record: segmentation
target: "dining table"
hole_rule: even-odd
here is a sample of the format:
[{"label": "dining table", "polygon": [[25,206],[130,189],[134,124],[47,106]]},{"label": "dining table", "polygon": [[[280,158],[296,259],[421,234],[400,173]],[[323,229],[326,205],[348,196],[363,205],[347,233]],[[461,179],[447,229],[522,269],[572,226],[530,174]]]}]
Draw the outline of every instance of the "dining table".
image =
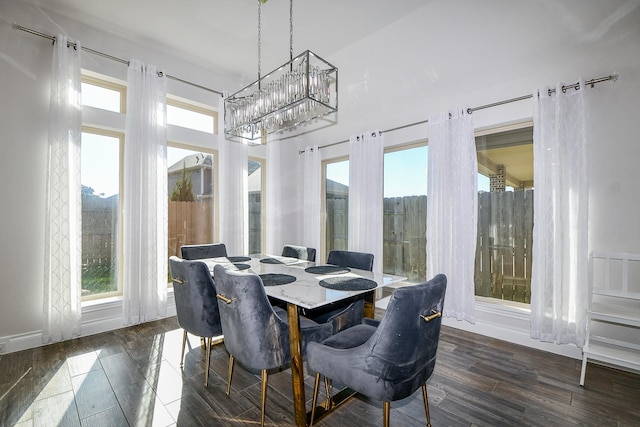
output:
[{"label": "dining table", "polygon": [[[271,298],[286,303],[290,338],[291,370],[295,420],[297,426],[308,426],[311,411],[306,412],[302,350],[302,336],[300,330],[300,312],[317,309],[330,304],[359,297],[365,299],[364,316],[374,318],[376,291],[386,286],[406,280],[406,277],[326,264],[320,264],[295,258],[266,254],[254,254],[246,256],[237,256],[203,259],[212,273],[215,265],[221,264],[230,269],[246,271],[261,276],[266,294]],[[332,406],[328,403],[323,408]]]}]

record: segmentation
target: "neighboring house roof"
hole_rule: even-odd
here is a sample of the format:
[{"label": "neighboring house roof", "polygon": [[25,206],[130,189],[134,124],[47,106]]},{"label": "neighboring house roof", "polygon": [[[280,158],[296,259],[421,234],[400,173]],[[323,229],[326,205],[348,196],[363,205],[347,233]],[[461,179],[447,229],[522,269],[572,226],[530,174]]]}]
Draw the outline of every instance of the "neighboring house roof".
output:
[{"label": "neighboring house roof", "polygon": [[261,165],[257,162],[252,162],[257,164],[258,167],[252,169],[251,160],[249,165],[248,188],[248,192],[253,193],[262,191],[262,178],[261,169],[257,168]]},{"label": "neighboring house roof", "polygon": [[203,167],[212,167],[212,154],[197,153],[183,158],[168,168],[168,173],[171,174],[180,171],[180,172],[185,168],[188,170]]},{"label": "neighboring house roof", "polygon": [[259,162],[251,160],[248,160],[248,175],[251,176],[255,170],[257,170],[261,165]]},{"label": "neighboring house roof", "polygon": [[[185,167],[187,171],[204,167],[212,168],[212,162],[213,158],[211,154],[197,153],[186,157],[185,157],[168,168],[168,175],[175,175],[182,172]],[[262,178],[260,161],[248,160],[248,186],[249,192],[257,192],[261,191],[261,182]]]},{"label": "neighboring house roof", "polygon": [[328,179],[326,181],[326,193],[331,194],[348,196],[349,188],[349,187],[345,185],[335,181]]}]

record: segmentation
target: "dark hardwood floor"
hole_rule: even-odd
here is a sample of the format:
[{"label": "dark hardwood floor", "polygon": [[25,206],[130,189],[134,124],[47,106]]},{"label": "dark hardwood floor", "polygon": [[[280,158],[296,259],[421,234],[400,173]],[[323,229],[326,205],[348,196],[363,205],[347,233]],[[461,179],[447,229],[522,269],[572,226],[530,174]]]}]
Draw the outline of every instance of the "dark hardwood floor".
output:
[{"label": "dark hardwood floor", "polygon": [[[236,366],[231,396],[225,396],[228,356],[221,343],[212,352],[212,365],[208,388],[204,387],[204,353],[197,337],[190,337],[191,347],[185,359],[184,370],[178,368],[182,333],[174,317],[120,330],[0,356],[0,425],[5,426],[139,426],[259,426],[260,378]],[[432,426],[640,426],[640,376],[592,364],[588,368],[585,388],[579,386],[579,361],[448,328],[443,326],[435,371],[428,384]],[[363,426],[382,426],[382,404],[357,395],[318,423],[318,427]],[[290,370],[270,374],[267,407],[267,426],[294,425],[291,397]],[[424,426],[425,418],[420,391],[407,399],[391,403],[391,426]],[[305,394],[310,408],[313,378],[307,376]]]}]

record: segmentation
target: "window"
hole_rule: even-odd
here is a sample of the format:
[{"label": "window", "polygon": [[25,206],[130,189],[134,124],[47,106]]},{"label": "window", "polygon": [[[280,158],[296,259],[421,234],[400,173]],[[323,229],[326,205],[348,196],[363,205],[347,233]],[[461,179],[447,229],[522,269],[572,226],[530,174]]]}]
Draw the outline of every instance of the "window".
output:
[{"label": "window", "polygon": [[[85,128],[82,137],[82,214],[83,218],[82,243],[82,279],[83,299],[122,294],[121,286],[118,282],[119,238],[119,203],[124,135],[91,127]],[[168,143],[167,151],[168,207],[168,255],[180,255],[180,246],[186,244],[217,242],[217,213],[215,209],[216,153],[190,145]],[[92,112],[92,126],[114,127],[113,113],[119,113],[123,119],[126,103],[126,84],[83,69],[82,84],[82,95],[83,105],[101,110]],[[167,102],[167,121],[169,125],[178,126],[197,131],[181,134],[198,140],[187,144],[203,145],[201,135],[216,133],[217,129],[217,113],[206,106],[169,96]]]},{"label": "window", "polygon": [[248,162],[248,195],[249,217],[249,254],[263,252],[262,248],[263,240],[263,224],[264,200],[263,196],[264,170],[263,164],[264,160],[255,158],[250,158]]},{"label": "window", "polygon": [[87,74],[88,72],[83,70],[81,86],[83,106],[88,106],[102,109],[114,112],[121,113],[125,111],[126,99],[126,86],[106,80],[101,78]]},{"label": "window", "polygon": [[529,304],[531,293],[532,234],[533,224],[533,133],[532,126],[476,136],[479,175],[478,186],[478,236],[476,253],[475,295],[480,296]]},{"label": "window", "polygon": [[217,134],[217,113],[210,108],[203,106],[196,105],[190,102],[176,100],[174,96],[167,99],[167,124],[179,126],[212,134]]},{"label": "window", "polygon": [[118,258],[120,171],[120,156],[123,139],[122,135],[84,127],[82,134],[81,150],[82,218],[82,299],[89,299],[102,296],[121,294],[121,288],[118,281]]},{"label": "window", "polygon": [[327,254],[332,250],[348,250],[348,207],[349,185],[349,161],[343,159],[325,162],[324,172],[325,176],[324,182],[325,204],[325,253]]},{"label": "window", "polygon": [[383,272],[391,274],[406,276],[408,282],[418,283],[426,280],[426,228],[427,190],[427,165],[428,147],[424,145],[399,148],[387,151],[384,156],[384,197],[383,220]]},{"label": "window", "polygon": [[214,209],[215,181],[215,154],[211,152],[205,152],[185,146],[172,145],[167,147],[168,183],[168,256],[180,256],[180,246],[188,244],[197,244],[212,243],[217,241],[216,213]]},{"label": "window", "polygon": [[[122,153],[124,134],[85,126],[81,138],[81,182],[82,186],[81,201],[82,229],[81,281],[83,301],[122,294],[122,288],[118,279],[120,251],[120,201]],[[111,112],[124,113],[126,100],[126,87],[115,80],[83,69],[81,86],[83,107],[91,107]]]}]

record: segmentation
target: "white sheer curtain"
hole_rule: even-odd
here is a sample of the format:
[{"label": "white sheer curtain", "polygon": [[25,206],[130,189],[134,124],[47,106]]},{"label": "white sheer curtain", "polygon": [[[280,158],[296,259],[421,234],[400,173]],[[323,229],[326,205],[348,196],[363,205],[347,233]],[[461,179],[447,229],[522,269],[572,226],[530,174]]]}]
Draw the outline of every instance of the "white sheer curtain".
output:
[{"label": "white sheer curtain", "polygon": [[272,140],[267,145],[266,170],[266,183],[265,187],[266,195],[266,201],[265,205],[266,213],[266,231],[264,234],[266,241],[266,252],[277,255],[281,253],[283,244],[282,239],[282,225],[281,220],[282,216],[281,183],[281,148],[279,140]]},{"label": "white sheer curtain", "polygon": [[475,323],[474,302],[474,273],[477,227],[477,161],[472,117],[462,109],[443,113],[428,117],[427,226],[427,278],[443,272],[448,280],[443,315]]},{"label": "white sheer curtain", "polygon": [[[220,223],[220,241],[226,245],[229,255],[246,255],[249,249],[248,228],[248,152],[246,142],[234,142],[225,139],[222,132],[219,153],[219,179],[220,207],[219,211]],[[224,111],[224,101],[221,97],[219,111]]]},{"label": "white sheer curtain", "polygon": [[76,41],[76,48],[67,47],[67,37],[59,34],[55,41],[52,65],[52,76],[50,96],[50,121],[49,125],[46,206],[43,310],[43,343],[57,342],[79,336],[81,332],[81,200],[80,161],[82,110],[80,68],[80,43]]},{"label": "white sheer curtain", "polygon": [[[304,168],[303,173],[304,177],[303,198],[303,239],[300,243],[305,246],[315,248],[319,253],[321,246],[322,238],[321,234],[322,212],[321,213],[322,183],[321,156],[319,151],[318,144],[311,147],[306,147],[304,154]],[[322,262],[318,258],[317,262]]]},{"label": "white sheer curtain", "polygon": [[131,60],[128,70],[127,109],[125,128],[123,210],[123,267],[124,319],[126,324],[142,323],[165,315],[167,294],[167,250],[168,218],[166,131],[166,77],[158,75],[156,67],[136,60]]},{"label": "white sheer curtain", "polygon": [[545,342],[574,343],[579,347],[583,347],[585,336],[587,297],[588,245],[588,196],[585,117],[585,82],[580,79],[579,90],[570,89],[564,94],[561,83],[557,85],[552,95],[546,87],[534,93],[534,169],[535,183],[532,273],[531,322],[531,337]]},{"label": "white sheer curtain", "polygon": [[383,266],[383,182],[384,137],[381,132],[374,130],[350,137],[349,150],[349,187],[348,218],[348,250],[372,253],[374,254],[374,272],[382,274]]}]

